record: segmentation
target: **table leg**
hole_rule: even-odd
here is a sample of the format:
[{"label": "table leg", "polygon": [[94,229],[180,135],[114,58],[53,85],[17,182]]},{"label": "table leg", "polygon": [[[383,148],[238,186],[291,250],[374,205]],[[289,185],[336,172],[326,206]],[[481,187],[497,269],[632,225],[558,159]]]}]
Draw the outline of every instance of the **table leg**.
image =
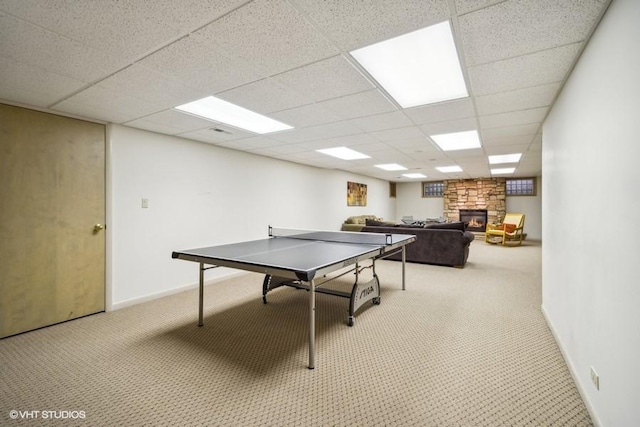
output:
[{"label": "table leg", "polygon": [[312,279],[309,283],[309,310],[310,314],[309,325],[309,362],[308,369],[315,369],[315,280]]},{"label": "table leg", "polygon": [[199,269],[199,320],[198,325],[199,327],[203,326],[203,303],[204,281],[204,270],[205,272],[204,264],[200,262]]},{"label": "table leg", "polygon": [[406,245],[403,245],[402,248],[402,290],[405,290],[405,273],[406,253]]}]

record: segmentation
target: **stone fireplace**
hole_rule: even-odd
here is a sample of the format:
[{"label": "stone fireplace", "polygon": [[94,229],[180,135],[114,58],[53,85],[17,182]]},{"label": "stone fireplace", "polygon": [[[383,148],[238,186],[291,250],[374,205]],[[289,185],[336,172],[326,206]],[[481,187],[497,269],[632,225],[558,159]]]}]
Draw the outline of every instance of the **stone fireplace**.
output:
[{"label": "stone fireplace", "polygon": [[487,209],[459,209],[459,215],[460,221],[464,222],[468,231],[485,232],[487,223]]},{"label": "stone fireplace", "polygon": [[501,222],[506,212],[506,178],[483,178],[485,179],[449,180],[445,181],[444,196],[444,214],[449,220],[453,221],[462,220],[461,215],[461,210],[466,210],[475,211],[482,210],[486,211],[485,224],[481,230],[475,230],[470,227],[470,231],[484,232],[486,228],[486,224],[497,223]]}]

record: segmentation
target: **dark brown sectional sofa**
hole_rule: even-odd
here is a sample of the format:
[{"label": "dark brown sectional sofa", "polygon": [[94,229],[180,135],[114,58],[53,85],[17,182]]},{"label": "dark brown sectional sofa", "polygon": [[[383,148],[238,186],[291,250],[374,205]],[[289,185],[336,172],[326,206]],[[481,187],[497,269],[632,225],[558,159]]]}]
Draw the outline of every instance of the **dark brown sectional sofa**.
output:
[{"label": "dark brown sectional sofa", "polygon": [[[365,232],[385,233],[398,234],[412,234],[418,236],[416,241],[406,246],[406,261],[411,262],[449,266],[463,268],[468,258],[470,244],[474,239],[474,234],[465,230],[464,223],[460,222],[434,224],[423,226],[408,226],[403,224],[394,226],[382,225],[374,225],[370,223],[360,231]],[[387,259],[401,260],[401,254],[397,254]]]}]

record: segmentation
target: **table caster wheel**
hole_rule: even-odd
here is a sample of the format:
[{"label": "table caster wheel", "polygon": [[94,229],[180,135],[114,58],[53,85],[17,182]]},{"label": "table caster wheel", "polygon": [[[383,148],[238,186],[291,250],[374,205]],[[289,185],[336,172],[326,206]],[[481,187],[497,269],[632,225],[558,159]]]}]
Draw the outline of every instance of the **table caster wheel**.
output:
[{"label": "table caster wheel", "polygon": [[355,321],[353,317],[349,316],[351,317],[348,318],[347,325],[351,327],[353,326]]},{"label": "table caster wheel", "polygon": [[372,299],[373,304],[375,305],[379,305],[381,301],[380,298],[381,297],[376,297]]}]

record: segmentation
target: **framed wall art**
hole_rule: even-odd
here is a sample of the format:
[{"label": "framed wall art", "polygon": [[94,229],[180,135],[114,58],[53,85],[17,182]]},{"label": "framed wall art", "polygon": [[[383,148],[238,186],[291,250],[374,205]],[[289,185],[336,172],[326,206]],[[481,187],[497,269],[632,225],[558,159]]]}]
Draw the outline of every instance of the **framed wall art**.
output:
[{"label": "framed wall art", "polygon": [[367,206],[367,185],[359,183],[351,182],[347,182],[347,206]]}]

